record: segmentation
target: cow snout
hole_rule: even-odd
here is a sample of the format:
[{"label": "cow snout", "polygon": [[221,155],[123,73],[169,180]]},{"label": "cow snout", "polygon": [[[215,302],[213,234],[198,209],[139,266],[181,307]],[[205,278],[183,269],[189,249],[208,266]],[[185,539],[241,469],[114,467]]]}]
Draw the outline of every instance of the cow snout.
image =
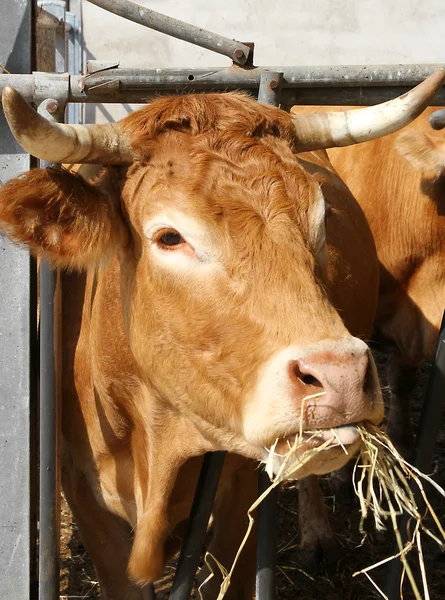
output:
[{"label": "cow snout", "polygon": [[288,375],[296,403],[301,405],[301,411],[307,426],[334,427],[366,420],[379,421],[382,413],[377,406],[380,396],[380,388],[373,358],[367,346],[359,339],[353,338],[342,344],[337,341],[329,342],[324,348],[317,344],[312,348],[304,348],[301,356],[288,361]]},{"label": "cow snout", "polygon": [[243,430],[246,441],[264,447],[270,447],[278,438],[287,440],[301,431],[329,430],[341,428],[342,435],[349,435],[349,429],[343,427],[369,421],[378,425],[383,417],[383,402],[376,368],[372,355],[364,342],[351,336],[336,339],[330,338],[305,346],[291,345],[273,354],[260,370],[257,383],[244,408]]}]

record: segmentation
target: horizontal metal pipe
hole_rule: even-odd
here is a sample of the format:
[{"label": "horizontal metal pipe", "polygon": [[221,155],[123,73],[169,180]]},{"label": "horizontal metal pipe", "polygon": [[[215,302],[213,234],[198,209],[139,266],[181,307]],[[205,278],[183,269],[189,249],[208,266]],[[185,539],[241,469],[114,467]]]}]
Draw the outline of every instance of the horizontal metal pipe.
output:
[{"label": "horizontal metal pipe", "polygon": [[[28,102],[38,103],[49,97],[56,98],[62,106],[66,101],[94,103],[144,103],[161,94],[175,94],[193,91],[198,92],[243,89],[258,93],[262,73],[279,70],[283,72],[282,89],[282,105],[285,109],[293,104],[346,105],[370,105],[388,100],[404,93],[422,81],[434,71],[445,66],[440,64],[422,65],[391,65],[360,67],[355,66],[341,67],[260,67],[248,69],[237,67],[214,69],[158,69],[154,70],[116,69],[103,70],[86,76],[70,76],[66,74],[35,73],[31,75],[0,75],[0,95],[6,84],[15,87]],[[435,97],[432,104],[436,106],[445,106],[445,87]]]},{"label": "horizontal metal pipe", "polygon": [[274,71],[283,73],[283,88],[300,88],[361,87],[392,86],[413,87],[425,79],[435,71],[444,68],[444,64],[429,64],[427,65],[380,65],[365,67],[358,66],[330,67],[321,66],[293,67],[258,67],[246,69],[238,67],[195,69],[155,69],[145,70],[120,68],[104,70],[88,75],[84,81],[84,90],[104,95],[111,94],[118,86],[120,90],[134,90],[150,87],[161,89],[169,89],[181,86],[209,88],[225,87],[259,88],[261,76],[264,72]]},{"label": "horizontal metal pipe", "polygon": [[[314,88],[301,90],[297,88],[283,90],[281,96],[281,108],[287,110],[295,104],[304,105],[360,106],[367,106],[381,103],[399,96],[409,91],[412,87],[380,88],[342,88],[320,89]],[[122,103],[145,104],[154,100],[160,96],[190,93],[204,93],[218,90],[190,86],[166,90],[158,89],[147,89],[146,91],[117,93],[109,98],[91,94],[80,94],[70,101],[98,104],[103,103],[118,104]],[[445,89],[438,93],[430,103],[433,106],[445,106]],[[248,91],[256,98],[258,90],[249,88]],[[240,90],[247,89],[239,86],[230,89]]]},{"label": "horizontal metal pipe", "polygon": [[28,75],[18,75],[0,74],[0,99],[2,94],[3,89],[8,86],[14,87],[28,102],[33,102],[34,82],[34,76],[30,74]]},{"label": "horizontal metal pipe", "polygon": [[116,15],[176,38],[210,50],[228,57],[238,64],[244,65],[249,57],[250,47],[237,41],[211,32],[176,19],[167,16],[134,3],[127,0],[88,0],[93,4]]}]

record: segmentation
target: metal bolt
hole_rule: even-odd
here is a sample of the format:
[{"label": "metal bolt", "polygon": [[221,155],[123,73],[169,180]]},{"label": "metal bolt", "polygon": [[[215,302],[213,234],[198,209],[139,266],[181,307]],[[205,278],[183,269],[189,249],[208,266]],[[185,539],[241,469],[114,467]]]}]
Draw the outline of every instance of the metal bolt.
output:
[{"label": "metal bolt", "polygon": [[276,90],[274,89],[278,88],[279,83],[276,79],[272,79],[269,84],[269,85],[272,90]]},{"label": "metal bolt", "polygon": [[240,59],[244,56],[244,53],[242,49],[240,48],[239,48],[235,50],[234,55],[235,58]]},{"label": "metal bolt", "polygon": [[58,102],[54,101],[49,101],[46,107],[46,108],[48,112],[52,114],[56,112],[58,108]]}]

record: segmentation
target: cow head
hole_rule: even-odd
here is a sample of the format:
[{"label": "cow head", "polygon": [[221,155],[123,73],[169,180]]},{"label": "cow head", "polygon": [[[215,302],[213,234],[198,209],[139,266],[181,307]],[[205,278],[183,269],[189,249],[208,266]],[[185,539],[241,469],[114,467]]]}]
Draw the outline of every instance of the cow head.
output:
[{"label": "cow head", "polygon": [[[260,460],[278,437],[281,441],[277,451],[285,450],[300,430],[323,430],[327,432],[308,444],[320,444],[335,427],[340,440],[355,450],[358,443],[354,428],[344,427],[366,420],[378,423],[382,416],[382,403],[375,366],[365,343],[349,334],[325,292],[325,275],[329,260],[325,226],[325,203],[318,184],[296,159],[295,152],[363,140],[363,124],[355,128],[356,117],[308,115],[299,119],[238,94],[163,98],[112,126],[93,128],[51,125],[32,114],[17,94],[10,90],[4,100],[5,112],[18,139],[35,154],[54,160],[77,160],[110,163],[93,183],[59,169],[34,170],[6,184],[0,191],[0,222],[9,235],[59,266],[94,269],[114,254],[119,257],[122,301],[128,341],[143,376],[159,401],[168,403],[190,419],[215,448],[225,448]],[[310,463],[308,471],[319,473],[338,468],[348,458],[342,449],[335,447]],[[40,130],[44,131],[44,144],[37,142]]]}]

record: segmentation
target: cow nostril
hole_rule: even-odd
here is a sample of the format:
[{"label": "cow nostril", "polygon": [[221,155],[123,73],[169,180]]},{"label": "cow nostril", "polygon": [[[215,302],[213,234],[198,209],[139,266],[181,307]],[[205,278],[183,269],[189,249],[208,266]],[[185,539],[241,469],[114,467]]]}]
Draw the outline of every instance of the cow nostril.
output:
[{"label": "cow nostril", "polygon": [[303,385],[323,389],[323,385],[315,376],[308,373],[304,373],[301,369],[298,361],[296,361],[291,363],[290,368],[290,374],[292,379],[297,382],[301,382]]},{"label": "cow nostril", "polygon": [[321,384],[314,376],[310,375],[304,375],[299,377],[301,380],[305,385],[309,385],[321,387]]}]

